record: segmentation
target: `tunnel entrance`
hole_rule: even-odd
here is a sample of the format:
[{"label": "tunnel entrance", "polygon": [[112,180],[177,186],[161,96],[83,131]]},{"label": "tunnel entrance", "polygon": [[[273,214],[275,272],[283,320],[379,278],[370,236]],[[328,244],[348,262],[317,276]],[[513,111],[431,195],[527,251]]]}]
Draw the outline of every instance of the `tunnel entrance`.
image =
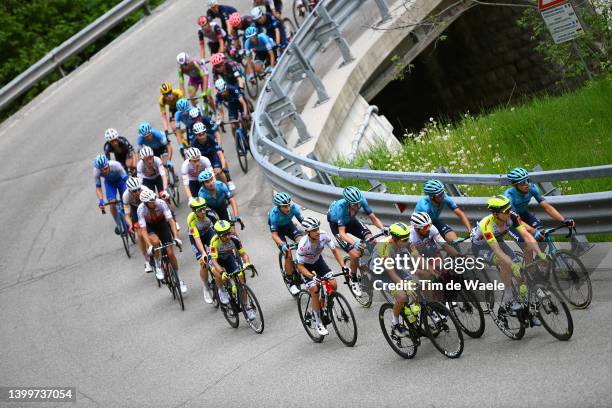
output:
[{"label": "tunnel entrance", "polygon": [[445,30],[446,40],[434,42],[413,61],[413,65],[401,80],[393,80],[369,102],[379,107],[379,111],[393,124],[395,137],[402,138],[405,128],[412,132],[422,129],[430,117],[446,119],[454,121],[467,111],[476,114],[499,105],[515,104],[525,97],[543,92],[558,93],[569,86],[561,83],[562,79],[558,69],[545,61],[543,56],[535,50],[536,42],[530,38],[533,33],[519,27],[516,22],[523,12],[523,8],[478,6],[467,11]]}]

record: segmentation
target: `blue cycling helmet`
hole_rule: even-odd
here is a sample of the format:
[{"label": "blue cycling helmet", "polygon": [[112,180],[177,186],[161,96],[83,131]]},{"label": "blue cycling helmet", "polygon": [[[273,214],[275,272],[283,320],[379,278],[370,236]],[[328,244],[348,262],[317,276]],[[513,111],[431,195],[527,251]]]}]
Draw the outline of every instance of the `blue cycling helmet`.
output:
[{"label": "blue cycling helmet", "polygon": [[105,167],[110,163],[105,155],[97,155],[93,162],[94,167],[98,169],[101,169]]},{"label": "blue cycling helmet", "polygon": [[516,183],[520,183],[528,179],[529,175],[527,170],[523,168],[514,168],[514,169],[510,171],[507,175],[507,177],[512,184]]},{"label": "blue cycling helmet", "polygon": [[274,205],[279,206],[285,205],[289,205],[291,202],[291,197],[288,193],[284,192],[279,192],[274,195],[273,200]]},{"label": "blue cycling helmet", "polygon": [[423,193],[429,195],[436,195],[441,193],[444,192],[444,184],[438,180],[432,179],[433,180],[429,180],[424,184]]},{"label": "blue cycling helmet", "polygon": [[191,109],[191,105],[187,99],[186,98],[182,98],[177,101],[176,106],[177,110],[181,111],[182,112],[189,111],[187,110]]},{"label": "blue cycling helmet", "polygon": [[204,182],[213,178],[214,177],[213,173],[209,170],[204,170],[199,174],[198,179],[199,182]]},{"label": "blue cycling helmet", "polygon": [[151,133],[151,125],[147,122],[143,122],[139,125],[138,130],[139,135],[143,136],[148,134]]},{"label": "blue cycling helmet", "polygon": [[250,38],[255,36],[258,34],[258,30],[256,27],[250,26],[252,27],[248,27],[245,32],[245,36],[246,38]]},{"label": "blue cycling helmet", "polygon": [[350,187],[346,187],[343,191],[343,196],[346,200],[348,202],[351,204],[356,204],[360,203],[363,198],[363,196],[361,192],[358,188],[353,186],[348,186]]}]

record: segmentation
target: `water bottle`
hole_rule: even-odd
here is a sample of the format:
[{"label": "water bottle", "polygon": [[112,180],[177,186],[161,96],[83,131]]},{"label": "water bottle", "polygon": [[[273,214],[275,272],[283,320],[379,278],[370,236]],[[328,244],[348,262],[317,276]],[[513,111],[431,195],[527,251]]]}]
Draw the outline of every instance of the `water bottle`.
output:
[{"label": "water bottle", "polygon": [[232,282],[232,289],[231,287],[232,294],[235,298],[237,293],[237,288],[235,282]]},{"label": "water bottle", "polygon": [[421,307],[417,304],[413,305],[404,307],[404,312],[406,316],[408,321],[412,324],[416,322],[417,318],[416,316],[419,312]]}]

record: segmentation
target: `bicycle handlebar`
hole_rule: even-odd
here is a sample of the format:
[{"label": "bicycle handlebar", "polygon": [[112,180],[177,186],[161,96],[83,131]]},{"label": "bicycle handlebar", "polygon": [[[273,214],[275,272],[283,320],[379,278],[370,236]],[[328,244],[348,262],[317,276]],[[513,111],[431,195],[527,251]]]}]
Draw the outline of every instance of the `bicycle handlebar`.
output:
[{"label": "bicycle handlebar", "polygon": [[174,242],[170,243],[168,243],[160,245],[154,248],[153,249],[154,253],[156,251],[160,251],[165,248],[176,245],[179,249],[179,252],[182,252],[182,246]]},{"label": "bicycle handlebar", "polygon": [[562,224],[556,227],[539,230],[544,236],[548,236],[552,234],[554,232],[561,229],[566,228],[568,229],[568,233],[565,237],[565,238],[569,238],[573,235],[577,233],[576,229],[575,227],[571,227],[564,224]]}]

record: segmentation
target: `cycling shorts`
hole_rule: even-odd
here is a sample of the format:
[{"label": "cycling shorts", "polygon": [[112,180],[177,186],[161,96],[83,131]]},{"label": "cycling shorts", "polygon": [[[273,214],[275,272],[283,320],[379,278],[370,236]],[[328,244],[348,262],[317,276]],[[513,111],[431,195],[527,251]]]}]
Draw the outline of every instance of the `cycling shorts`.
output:
[{"label": "cycling shorts", "polygon": [[307,263],[304,263],[303,266],[310,272],[314,274],[319,277],[322,277],[328,273],[332,271],[331,270],[324,260],[323,257],[319,257],[318,260],[311,264]]},{"label": "cycling shorts", "polygon": [[119,197],[122,197],[127,187],[125,182],[127,178],[125,180],[121,180],[116,184],[110,182],[105,179],[104,181],[105,187],[105,192],[107,201],[115,200],[117,196],[118,189],[120,193]]},{"label": "cycling shorts", "polygon": [[154,152],[154,156],[161,158],[164,155],[168,155],[168,149],[167,145],[158,148],[154,148],[153,151]]},{"label": "cycling shorts", "polygon": [[172,233],[170,226],[167,220],[163,219],[161,222],[154,224],[147,223],[146,227],[149,234],[156,234],[160,240],[161,243],[164,244],[172,243],[174,239]]},{"label": "cycling shorts", "polygon": [[240,270],[240,266],[239,266],[235,256],[233,255],[229,255],[228,257],[224,259],[220,258],[217,259],[218,264],[219,263],[222,268],[224,268],[226,272],[231,273],[235,273],[239,271]]},{"label": "cycling shorts", "polygon": [[144,178],[142,181],[142,185],[143,185],[151,190],[151,191],[159,193],[164,190],[163,189],[163,180],[161,176],[161,174],[154,179],[150,179]]},{"label": "cycling shorts", "polygon": [[[486,242],[480,245],[472,243],[472,251],[475,257],[482,257],[487,263],[492,265],[494,264],[493,259],[495,255],[493,251]],[[517,262],[521,260],[514,251],[503,241],[498,241],[498,243],[503,252],[511,258],[513,262]]]},{"label": "cycling shorts", "polygon": [[439,221],[437,221],[432,223],[438,230],[441,236],[444,237],[448,232],[453,231],[453,228],[446,224]]},{"label": "cycling shorts", "polygon": [[189,189],[191,193],[192,197],[198,197],[199,189],[200,191],[201,183],[197,180],[189,180]]},{"label": "cycling shorts", "polygon": [[[364,240],[366,239],[366,236],[371,235],[371,231],[357,219],[353,218],[345,227],[345,232],[352,235],[357,238]],[[353,247],[341,239],[340,240],[339,233],[339,227],[337,223],[329,221],[329,217],[328,220],[332,234],[335,236],[338,242],[341,247],[345,252],[349,252]]]},{"label": "cycling shorts", "polygon": [[[542,226],[541,221],[534,215],[527,211],[526,212],[518,214],[523,222],[528,225],[534,228],[538,228]],[[514,228],[509,228],[508,232],[512,238],[519,242],[524,242],[523,238],[521,237],[519,232]]]},{"label": "cycling shorts", "polygon": [[[202,233],[200,230],[200,239],[202,243],[205,247],[209,246],[211,240],[215,234],[214,230],[210,227],[206,232]],[[203,257],[196,245],[195,240],[193,236],[189,235],[189,239],[191,244],[192,250],[195,256],[196,260],[199,260]]]},{"label": "cycling shorts", "polygon": [[209,208],[210,208],[216,212],[219,218],[219,220],[224,220],[229,221],[229,214],[227,208],[227,206],[219,207],[215,207],[209,206]]},{"label": "cycling shorts", "polygon": [[287,242],[287,238],[291,239],[292,241],[297,242],[299,236],[303,235],[302,231],[300,231],[294,223],[290,221],[290,223],[284,226],[279,226],[276,231],[279,237],[282,241]]}]

